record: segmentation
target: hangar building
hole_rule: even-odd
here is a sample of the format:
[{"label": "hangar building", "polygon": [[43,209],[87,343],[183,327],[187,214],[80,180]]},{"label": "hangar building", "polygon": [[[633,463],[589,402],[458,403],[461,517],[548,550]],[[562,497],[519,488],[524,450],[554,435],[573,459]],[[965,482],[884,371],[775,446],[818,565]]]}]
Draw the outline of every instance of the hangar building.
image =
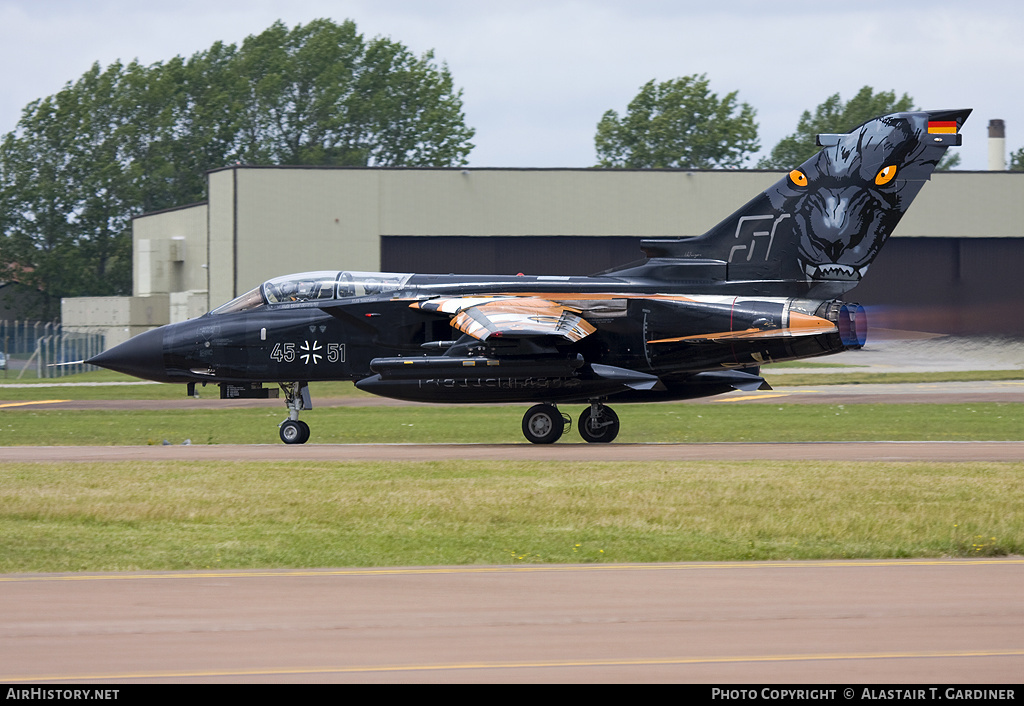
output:
[{"label": "hangar building", "polygon": [[[67,299],[62,305],[65,329],[106,332],[108,347],[153,326],[195,317],[272,277],[297,272],[330,269],[428,273],[589,274],[642,257],[639,238],[699,236],[783,176],[773,171],[604,170],[600,169],[440,169],[272,167],[233,166],[208,173],[208,201],[140,216],[133,220],[134,296]],[[926,185],[861,284],[846,297],[871,307],[872,325],[947,333],[1024,335],[1024,289],[1019,278],[1024,270],[1024,172],[939,172]]]}]

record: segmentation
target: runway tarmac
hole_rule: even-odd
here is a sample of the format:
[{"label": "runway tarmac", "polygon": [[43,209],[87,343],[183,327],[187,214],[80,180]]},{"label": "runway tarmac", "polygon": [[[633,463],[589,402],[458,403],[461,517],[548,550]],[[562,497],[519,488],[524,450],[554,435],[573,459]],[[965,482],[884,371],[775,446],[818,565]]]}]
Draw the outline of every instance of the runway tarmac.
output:
[{"label": "runway tarmac", "polygon": [[832,685],[841,700],[845,687],[860,683],[943,684],[1019,683],[1024,670],[1024,558],[956,560],[477,566],[456,567],[0,576],[0,682],[119,684],[147,682],[692,682],[719,685],[742,683],[803,683]]}]

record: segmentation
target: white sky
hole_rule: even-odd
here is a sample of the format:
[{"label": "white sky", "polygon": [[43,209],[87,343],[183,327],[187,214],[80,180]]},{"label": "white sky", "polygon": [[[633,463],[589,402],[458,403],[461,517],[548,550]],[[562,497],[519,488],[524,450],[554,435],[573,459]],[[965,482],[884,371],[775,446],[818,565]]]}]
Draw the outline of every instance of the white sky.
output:
[{"label": "white sky", "polygon": [[280,19],[290,26],[317,18],[352,19],[366,37],[386,35],[419,54],[431,48],[448,65],[457,86],[462,88],[467,123],[477,130],[469,163],[475,167],[591,167],[596,161],[593,139],[597,122],[608,108],[622,112],[643,83],[705,72],[719,96],[735,90],[756,109],[763,154],[794,129],[800,115],[837,91],[847,100],[863,86],[911,94],[919,108],[975,108],[964,130],[961,169],[987,169],[987,122],[995,117],[1006,120],[1008,152],[1024,146],[1024,7],[1018,0],[861,2],[726,0],[695,2],[685,0],[507,0],[501,3],[472,0],[180,0],[170,4],[119,0],[0,0],[0,134],[12,130],[27,102],[55,93],[98,61],[104,66],[117,59],[148,64],[206,49],[216,40],[238,43]]}]

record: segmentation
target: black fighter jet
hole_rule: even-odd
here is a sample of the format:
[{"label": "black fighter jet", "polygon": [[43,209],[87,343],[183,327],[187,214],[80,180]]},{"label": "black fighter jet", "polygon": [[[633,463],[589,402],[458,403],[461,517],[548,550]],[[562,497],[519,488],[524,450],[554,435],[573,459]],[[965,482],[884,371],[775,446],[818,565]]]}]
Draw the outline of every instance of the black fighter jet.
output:
[{"label": "black fighter jet", "polygon": [[270,397],[275,383],[283,390],[289,417],[280,424],[280,439],[289,444],[307,442],[311,431],[298,415],[311,407],[309,381],[352,380],[360,390],[404,400],[453,403],[533,403],[522,419],[523,434],[533,443],[554,443],[572,423],[557,403],[589,403],[578,420],[579,433],[587,442],[611,442],[620,426],[607,401],[636,402],[689,399],[740,390],[768,389],[758,370],[762,364],[825,355],[865,345],[866,322],[863,308],[839,298],[856,285],[949,146],[960,145],[960,129],[970,109],[897,113],[871,120],[848,134],[819,135],[821,151],[704,235],[691,238],[642,240],[644,259],[592,276],[470,276],[324,271],[277,277],[199,318],[148,331],[86,362],[155,381],[188,383],[190,395],[196,383],[219,383],[222,397]]}]

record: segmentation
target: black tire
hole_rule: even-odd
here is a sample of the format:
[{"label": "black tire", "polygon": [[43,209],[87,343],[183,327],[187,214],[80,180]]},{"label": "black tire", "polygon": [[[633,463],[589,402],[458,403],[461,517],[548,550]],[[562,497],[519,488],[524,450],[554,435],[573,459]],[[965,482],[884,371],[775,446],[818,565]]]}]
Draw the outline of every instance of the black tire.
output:
[{"label": "black tire", "polygon": [[592,421],[591,407],[588,407],[581,413],[578,424],[579,433],[584,440],[589,443],[609,443],[615,439],[619,431],[620,425],[618,417],[610,407],[601,407],[600,415],[593,426]]},{"label": "black tire", "polygon": [[306,423],[298,420],[287,420],[280,425],[280,438],[286,444],[303,444],[309,439],[310,433],[310,429]]},{"label": "black tire", "polygon": [[527,440],[535,444],[550,444],[555,442],[563,435],[564,423],[561,413],[553,405],[539,404],[530,408],[523,417],[522,428],[523,433]]}]

